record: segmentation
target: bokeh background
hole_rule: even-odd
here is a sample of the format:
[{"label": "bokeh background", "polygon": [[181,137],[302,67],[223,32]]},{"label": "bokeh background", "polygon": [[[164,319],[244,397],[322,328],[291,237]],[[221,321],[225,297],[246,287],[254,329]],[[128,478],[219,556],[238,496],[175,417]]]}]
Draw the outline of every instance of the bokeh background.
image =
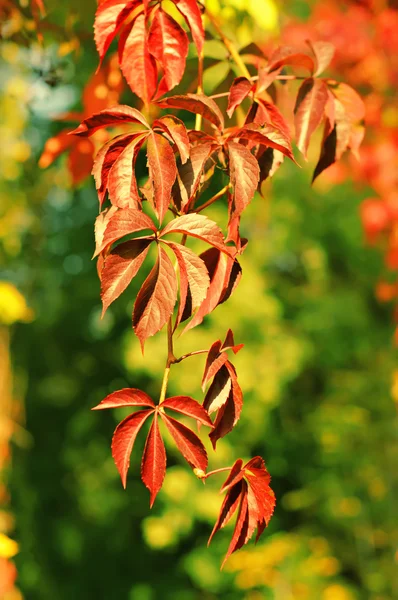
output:
[{"label": "bokeh background", "polygon": [[[395,555],[397,513],[394,489],[396,469],[395,404],[398,399],[397,354],[394,343],[398,235],[397,160],[398,121],[396,109],[398,12],[388,1],[318,2],[259,0],[206,0],[240,48],[254,41],[267,50],[279,39],[301,45],[306,38],[331,40],[338,49],[329,75],[351,83],[366,99],[368,129],[360,164],[348,159],[324,174],[312,189],[309,185],[319,146],[316,141],[302,170],[286,163],[266,187],[265,199],[257,196],[244,216],[242,230],[251,241],[242,259],[244,277],[232,298],[196,329],[177,341],[177,353],[208,346],[232,327],[237,342],[246,344],[235,361],[246,402],[240,424],[211,457],[212,469],[232,463],[237,456],[264,455],[277,498],[277,510],[262,540],[233,555],[222,572],[218,569],[229,542],[230,530],[219,532],[208,550],[205,545],[220,506],[219,480],[202,485],[170,449],[168,474],[153,510],[149,512],[147,491],[139,480],[140,441],[133,455],[127,491],[123,491],[109,449],[112,432],[121,414],[89,412],[107,393],[129,385],[157,395],[164,365],[164,332],[148,341],[144,359],[131,329],[131,311],[136,287],[119,299],[100,321],[99,281],[91,259],[97,199],[89,173],[94,145],[64,136],[82,114],[119,100],[135,103],[112,60],[94,80],[97,58],[92,38],[95,0],[46,0],[47,15],[43,20],[37,3],[1,0],[0,62],[0,598],[7,600],[239,600],[389,600],[398,597]],[[206,41],[206,93],[216,93],[221,83],[234,77],[233,68],[218,41]],[[204,359],[196,356],[171,373],[170,394],[184,393],[202,399],[198,376]],[[208,212],[215,220],[226,220],[222,204]]]}]

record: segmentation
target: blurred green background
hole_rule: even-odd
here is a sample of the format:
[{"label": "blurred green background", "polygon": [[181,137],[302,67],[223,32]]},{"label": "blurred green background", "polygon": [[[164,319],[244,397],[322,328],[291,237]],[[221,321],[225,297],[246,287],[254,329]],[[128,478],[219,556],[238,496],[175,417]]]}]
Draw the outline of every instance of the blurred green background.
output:
[{"label": "blurred green background", "polygon": [[[209,550],[205,546],[222,501],[218,493],[222,479],[214,478],[202,486],[170,446],[166,480],[151,512],[147,490],[139,480],[141,438],[133,454],[127,491],[123,491],[110,451],[111,436],[120,414],[89,412],[109,392],[131,385],[157,396],[164,366],[166,341],[164,331],[148,341],[144,358],[131,328],[131,309],[139,281],[111,307],[104,320],[100,320],[99,282],[93,261],[93,224],[98,207],[92,179],[72,187],[64,157],[45,171],[36,166],[46,139],[65,127],[51,119],[54,114],[78,108],[83,87],[95,70],[97,58],[91,34],[95,3],[70,0],[64,3],[46,2],[53,26],[40,46],[28,8],[22,7],[23,20],[1,41],[0,152],[0,315],[3,358],[7,355],[10,334],[14,403],[8,414],[15,427],[1,426],[2,473],[0,530],[20,544],[14,560],[18,573],[17,588],[5,598],[33,600],[239,600],[390,600],[394,597],[394,479],[396,464],[393,450],[396,353],[392,346],[392,311],[376,302],[373,289],[381,269],[381,256],[364,245],[358,206],[371,192],[350,183],[310,185],[312,162],[301,169],[285,163],[267,188],[266,199],[257,196],[245,214],[241,230],[251,241],[242,259],[243,278],[235,294],[199,327],[177,341],[177,353],[208,347],[231,327],[237,342],[246,345],[234,361],[245,396],[244,410],[238,427],[209,454],[211,469],[259,454],[265,458],[277,499],[277,511],[257,547],[252,543],[231,557],[222,573],[218,568],[228,546],[231,528],[217,534]],[[284,15],[271,0],[262,3],[224,2],[224,18],[241,25],[235,34],[244,45],[259,8],[271,36]],[[203,370],[203,357],[195,357],[173,369],[168,392],[203,399],[198,373]],[[209,210],[208,216],[225,223],[225,209],[222,205]],[[305,18],[308,5],[293,1],[288,8]],[[2,369],[3,387],[10,370],[4,358]],[[7,433],[12,434],[12,460],[8,455]],[[133,102],[132,94],[125,91],[122,100]],[[208,76],[209,91],[218,85]]]}]

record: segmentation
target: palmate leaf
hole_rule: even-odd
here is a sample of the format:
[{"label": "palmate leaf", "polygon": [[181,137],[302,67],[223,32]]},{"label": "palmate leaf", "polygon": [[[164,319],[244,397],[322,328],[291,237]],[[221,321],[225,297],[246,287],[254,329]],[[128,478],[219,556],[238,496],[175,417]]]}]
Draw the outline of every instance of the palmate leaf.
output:
[{"label": "palmate leaf", "polygon": [[[186,58],[188,50],[188,38],[181,26],[160,6],[150,6],[148,0],[104,0],[97,9],[94,27],[95,40],[101,63],[112,41],[119,33],[119,62],[123,73],[131,89],[148,105],[158,89],[158,96],[170,90],[180,82],[185,70]],[[200,9],[196,0],[172,0],[185,19],[199,53],[201,53],[203,47],[204,35]],[[163,75],[158,85],[158,78],[160,69]]]},{"label": "palmate leaf", "polygon": [[184,416],[193,418],[206,426],[212,427],[212,423],[203,407],[190,397],[180,396],[168,398],[161,404],[156,406],[151,398],[140,390],[133,388],[125,388],[109,395],[97,406],[92,410],[100,410],[109,408],[134,407],[143,407],[143,409],[131,414],[119,423],[114,432],[112,443],[112,454],[124,488],[126,487],[130,458],[137,435],[148,418],[152,416],[153,420],[148,433],[141,464],[141,476],[142,480],[150,492],[150,506],[152,506],[158,493],[162,486],[166,471],[166,451],[159,427],[158,416],[163,421],[175,442],[178,449],[193,469],[206,470],[207,466],[207,456],[206,451],[199,437],[191,430],[172,417],[166,414],[165,410],[172,410]]},{"label": "palmate leaf", "polygon": [[232,539],[221,567],[222,569],[230,555],[248,542],[257,528],[257,540],[271,519],[275,505],[275,496],[270,486],[270,476],[261,457],[257,456],[244,465],[242,460],[238,459],[232,467],[230,473],[220,491],[227,492],[220,510],[220,513],[209,539],[209,545],[216,532],[225,526],[237,511],[237,517]]}]

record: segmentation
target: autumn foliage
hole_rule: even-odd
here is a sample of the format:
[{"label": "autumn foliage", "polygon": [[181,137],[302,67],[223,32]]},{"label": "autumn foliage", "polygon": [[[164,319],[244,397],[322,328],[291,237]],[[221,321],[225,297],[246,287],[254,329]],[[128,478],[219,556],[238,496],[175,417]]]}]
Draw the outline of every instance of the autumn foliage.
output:
[{"label": "autumn foliage", "polygon": [[[67,131],[48,141],[40,162],[45,167],[66,148],[76,183],[92,168],[100,210],[95,225],[95,252],[98,262],[103,312],[125,291],[134,277],[141,277],[141,267],[150,261],[151,269],[135,299],[132,322],[143,351],[147,339],[167,327],[167,359],[159,400],[149,397],[144,391],[133,388],[119,390],[107,396],[95,409],[130,407],[135,410],[116,427],[111,450],[125,488],[133,444],[143,428],[149,427],[141,464],[141,477],[149,492],[152,507],[166,474],[166,450],[162,432],[166,430],[195,475],[203,481],[223,470],[229,474],[220,492],[226,492],[211,538],[236,514],[236,524],[226,558],[247,543],[257,529],[257,540],[273,515],[275,498],[263,459],[257,456],[245,463],[240,457],[232,466],[208,472],[208,456],[201,436],[206,426],[213,447],[237,425],[243,406],[243,394],[232,358],[240,349],[229,329],[224,342],[217,340],[210,348],[175,357],[172,339],[177,329],[183,333],[201,324],[205,317],[234,294],[242,275],[240,257],[248,242],[239,235],[240,218],[257,192],[263,193],[263,182],[274,174],[286,158],[296,164],[292,139],[305,159],[313,134],[322,127],[320,155],[314,171],[314,179],[349,150],[356,156],[363,137],[364,104],[352,87],[325,75],[335,53],[331,42],[316,40],[297,48],[283,44],[266,54],[255,46],[240,56],[213,15],[198,0],[172,0],[177,13],[170,14],[161,2],[145,0],[106,0],[98,5],[94,28],[100,66],[86,90],[82,115],[64,115],[64,121],[81,120],[70,136]],[[240,74],[226,90],[212,97],[204,94],[203,87],[205,36],[215,36],[223,41]],[[206,354],[202,384],[205,396],[202,402],[186,396],[166,397],[170,372],[183,360],[200,353]],[[198,59],[194,87],[182,90],[190,40],[196,49]],[[219,224],[202,213],[216,201],[226,206],[226,236]],[[121,92],[118,65],[131,91],[139,98],[135,107],[117,103]],[[222,178],[222,188],[205,201],[203,194],[216,173]],[[146,153],[147,181],[140,182],[136,173],[137,158]],[[106,86],[101,102],[95,106],[90,89],[98,85]],[[286,91],[294,98],[294,116],[283,114]],[[118,38],[118,55],[103,63],[110,46]],[[189,245],[194,238],[205,246],[199,255]],[[195,128],[188,128],[189,112],[195,117]],[[93,167],[90,157],[97,150]],[[179,419],[190,419],[189,427]],[[178,93],[168,94],[178,85]]]}]

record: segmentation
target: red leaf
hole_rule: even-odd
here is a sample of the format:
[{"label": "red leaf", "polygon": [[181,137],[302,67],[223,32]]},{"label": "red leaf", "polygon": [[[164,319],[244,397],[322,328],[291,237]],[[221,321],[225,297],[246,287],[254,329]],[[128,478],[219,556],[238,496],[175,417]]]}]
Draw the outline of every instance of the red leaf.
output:
[{"label": "red leaf", "polygon": [[229,160],[229,165],[230,179],[234,190],[232,210],[230,212],[230,219],[240,215],[248,205],[253,197],[257,188],[259,179],[259,167],[256,159],[247,147],[235,142],[230,141],[227,145]]},{"label": "red leaf", "polygon": [[209,546],[213,537],[217,531],[226,526],[239,506],[243,484],[241,481],[240,485],[235,485],[232,489],[225,497],[223,503],[221,507],[219,516],[213,529],[208,541],[208,546]]},{"label": "red leaf", "polygon": [[101,208],[106,195],[109,173],[115,161],[120,155],[129,143],[134,140],[137,134],[128,134],[115,137],[107,143],[100,149],[95,158],[92,173],[94,177],[100,205]]},{"label": "red leaf", "polygon": [[133,326],[136,334],[140,341],[143,350],[145,340],[156,333],[164,326],[171,316],[177,297],[177,283],[174,268],[164,249],[159,246],[159,252],[156,264],[145,281],[136,299],[133,316]]},{"label": "red leaf", "polygon": [[286,135],[286,134],[276,127],[268,124],[262,127],[260,127],[252,123],[249,123],[244,127],[230,135],[230,138],[238,137],[242,139],[246,139],[250,141],[255,145],[259,144],[260,145],[276,149],[296,163],[293,154],[290,140]]},{"label": "red leaf", "polygon": [[156,231],[156,227],[150,218],[141,211],[129,208],[118,210],[111,218],[105,230],[102,243],[93,256],[96,256],[105,248],[125,236],[136,232],[143,231],[148,229],[154,232]]},{"label": "red leaf", "polygon": [[231,349],[235,355],[243,348],[244,344],[237,344],[236,346],[234,339],[234,335],[231,329],[229,329],[226,335],[226,337],[221,348],[221,350],[226,350]]},{"label": "red leaf", "polygon": [[314,76],[318,76],[328,67],[333,58],[335,51],[334,45],[328,42],[322,41],[314,41],[307,40],[307,43],[311,49],[315,56],[316,60],[316,68]]},{"label": "red leaf", "polygon": [[249,520],[248,503],[247,486],[246,482],[242,482],[241,502],[239,507],[237,519],[234,530],[231,542],[225,557],[221,566],[221,570],[223,568],[227,560],[231,554],[239,549],[248,541],[247,534],[248,534]]},{"label": "red leaf", "polygon": [[214,449],[216,448],[217,441],[221,438],[225,437],[235,426],[239,420],[243,404],[243,395],[235,375],[235,379],[231,377],[231,390],[228,399],[221,407],[218,412],[214,425],[214,429],[209,435],[211,441]]},{"label": "red leaf", "polygon": [[100,57],[100,65],[113,40],[129,15],[137,8],[142,5],[140,0],[107,0],[98,7],[96,14],[94,26],[94,34],[96,46]]},{"label": "red leaf", "polygon": [[361,121],[365,118],[365,107],[364,102],[357,92],[350,86],[344,83],[340,83],[331,89],[332,93],[339,101],[343,105],[346,118],[352,123],[357,123]]},{"label": "red leaf", "polygon": [[202,389],[204,389],[208,381],[213,378],[223,365],[227,362],[228,358],[226,353],[222,353],[220,352],[222,344],[220,339],[219,341],[214,342],[209,351],[207,355],[205,367],[203,376],[202,381]]},{"label": "red leaf", "polygon": [[190,148],[189,140],[186,128],[183,122],[179,119],[173,116],[166,116],[155,120],[152,127],[154,129],[159,128],[167,134],[176,145],[179,152],[182,164],[186,163],[189,158]]},{"label": "red leaf", "polygon": [[174,153],[169,143],[164,137],[152,131],[148,139],[147,150],[149,173],[153,183],[155,211],[161,224],[170,204],[171,196],[171,192],[177,173],[176,163]]},{"label": "red leaf", "polygon": [[243,101],[250,93],[253,88],[253,83],[245,77],[237,77],[233,82],[229,93],[228,100],[227,115],[231,118],[235,110]]},{"label": "red leaf", "polygon": [[138,110],[125,105],[117,105],[109,109],[105,109],[83,120],[79,127],[72,131],[70,135],[79,135],[85,137],[91,136],[99,129],[111,126],[119,126],[128,123],[140,123],[149,129],[149,125],[143,115]]},{"label": "red leaf", "polygon": [[260,94],[266,90],[275,80],[279,75],[282,67],[271,72],[269,72],[268,68],[260,68],[258,72],[258,77],[255,95]]},{"label": "red leaf", "polygon": [[160,107],[185,110],[196,114],[200,114],[207,120],[215,125],[220,129],[224,129],[224,118],[218,106],[214,100],[202,94],[195,94],[189,93],[187,94],[168,97],[158,101],[157,103]]},{"label": "red leaf", "polygon": [[120,422],[115,430],[112,441],[112,455],[121,478],[123,487],[126,488],[127,480],[127,475],[130,463],[130,457],[137,435],[145,422],[154,411],[152,410],[142,410],[130,415]]},{"label": "red leaf", "polygon": [[152,399],[144,392],[135,388],[125,388],[110,394],[98,405],[91,410],[98,410],[112,408],[117,408],[129,406],[147,406],[155,408],[155,405]]},{"label": "red leaf", "polygon": [[329,119],[325,123],[320,157],[316,166],[313,176],[312,182],[326,169],[333,164],[336,160],[336,149],[337,141],[336,124],[332,128]]},{"label": "red leaf", "polygon": [[[230,395],[232,387],[232,382],[228,370],[225,366],[221,366],[221,367],[216,374],[212,383],[209,388],[204,400],[203,406],[208,413],[211,414],[220,409],[225,405]],[[224,353],[220,356],[226,356]],[[228,361],[224,360],[224,364]]]},{"label": "red leaf", "polygon": [[[279,110],[276,105],[261,98],[258,98],[257,101],[261,108],[262,122],[258,123],[263,126],[267,123],[273,126],[282,132],[287,140],[290,140],[290,130],[289,126],[283,116]],[[256,118],[253,122],[257,123]]]},{"label": "red leaf", "polygon": [[134,240],[123,243],[118,246],[106,257],[101,279],[101,297],[103,305],[102,316],[113,301],[116,300],[127,287],[138,272],[149,250],[149,246],[153,240],[143,240]]},{"label": "red leaf", "polygon": [[242,459],[237,459],[232,467],[230,472],[220,491],[220,492],[224,492],[231,488],[231,487],[235,485],[242,479],[245,474],[243,468],[243,463]]},{"label": "red leaf", "polygon": [[204,33],[201,14],[196,0],[173,0],[179,10],[185,19],[191,31],[193,40],[197,48],[198,54],[202,52],[205,34]]},{"label": "red leaf", "polygon": [[211,312],[221,303],[227,299],[235,288],[240,278],[240,272],[236,272],[235,265],[240,270],[238,262],[216,248],[212,248],[199,255],[204,261],[208,270],[210,278],[210,285],[205,299],[193,319],[188,324],[183,331],[183,333],[200,324],[205,316]]},{"label": "red leaf", "polygon": [[300,150],[306,159],[310,138],[322,121],[328,99],[328,90],[324,81],[319,79],[309,78],[304,81],[299,90],[294,111],[295,113],[295,121],[297,145]]},{"label": "red leaf", "polygon": [[197,308],[202,303],[206,296],[210,283],[208,272],[203,260],[189,249],[179,244],[171,242],[166,242],[175,254],[179,265],[180,281],[180,300],[178,313],[175,325],[175,329],[179,325],[186,305],[188,294],[191,302],[192,309]]},{"label": "red leaf", "polygon": [[206,163],[215,149],[214,143],[205,143],[203,144],[199,144],[191,148],[189,160],[183,165],[178,165],[178,177],[177,177],[179,189],[180,203],[182,209],[188,208],[190,202],[195,195],[200,185],[201,179]]},{"label": "red leaf", "polygon": [[314,59],[309,55],[294,48],[285,46],[279,48],[270,56],[268,67],[269,71],[273,71],[283,66],[288,65],[302,67],[308,69],[312,74],[315,69]]},{"label": "red leaf", "polygon": [[95,245],[96,243],[95,252],[93,258],[98,255],[101,251],[103,240],[104,234],[107,226],[110,220],[113,216],[117,210],[117,207],[111,207],[107,209],[100,213],[96,219],[94,228],[95,232]]},{"label": "red leaf", "polygon": [[225,246],[224,236],[218,225],[207,217],[196,213],[193,213],[181,216],[171,221],[161,232],[159,237],[163,237],[167,234],[174,233],[181,233],[200,239],[225,253],[230,254],[231,250]]},{"label": "red leaf", "polygon": [[201,423],[212,428],[213,425],[205,409],[192,398],[187,396],[177,396],[175,397],[171,397],[167,399],[162,403],[162,407],[165,408],[171,409],[188,417],[192,417]]},{"label": "red leaf", "polygon": [[168,416],[164,413],[160,412],[161,417],[166,426],[173,438],[179,450],[190,465],[194,468],[206,471],[208,463],[206,451],[201,441],[193,431],[173,418]]},{"label": "red leaf", "polygon": [[128,26],[119,41],[119,59],[122,72],[133,92],[148,106],[156,91],[157,85],[157,69],[155,60],[149,51],[148,36],[146,28],[146,15],[140,14],[131,25]]},{"label": "red leaf", "polygon": [[166,467],[166,454],[164,444],[160,432],[157,418],[155,417],[151,426],[146,442],[141,465],[141,474],[142,480],[150,492],[150,507],[152,508],[157,494],[161,489],[165,475]]},{"label": "red leaf", "polygon": [[139,152],[148,134],[143,134],[134,136],[125,149],[119,154],[109,172],[107,185],[109,197],[112,204],[121,208],[130,208],[139,209],[141,205],[141,199],[139,195],[135,172],[135,163]]},{"label": "red leaf", "polygon": [[149,37],[149,51],[158,61],[162,67],[164,72],[163,81],[159,84],[167,92],[180,83],[184,73],[189,43],[187,35],[177,22],[160,8],[156,13],[150,28]]}]

